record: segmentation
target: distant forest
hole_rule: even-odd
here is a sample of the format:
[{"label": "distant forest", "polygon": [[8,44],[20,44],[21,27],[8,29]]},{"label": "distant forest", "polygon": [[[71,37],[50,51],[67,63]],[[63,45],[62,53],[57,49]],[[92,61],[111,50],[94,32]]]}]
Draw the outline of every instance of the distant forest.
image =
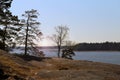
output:
[{"label": "distant forest", "polygon": [[120,51],[120,42],[105,42],[103,43],[80,43],[74,46],[74,50],[79,51]]}]

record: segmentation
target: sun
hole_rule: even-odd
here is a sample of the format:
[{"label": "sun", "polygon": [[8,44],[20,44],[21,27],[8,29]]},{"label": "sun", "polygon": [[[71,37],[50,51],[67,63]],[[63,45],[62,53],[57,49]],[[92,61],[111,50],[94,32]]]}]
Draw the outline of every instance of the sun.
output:
[{"label": "sun", "polygon": [[52,42],[46,39],[43,39],[41,42],[41,46],[51,46],[50,42]]}]

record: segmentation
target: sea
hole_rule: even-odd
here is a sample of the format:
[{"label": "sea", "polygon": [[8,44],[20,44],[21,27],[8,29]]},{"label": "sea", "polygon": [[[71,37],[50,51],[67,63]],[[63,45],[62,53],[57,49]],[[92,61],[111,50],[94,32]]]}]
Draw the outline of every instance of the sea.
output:
[{"label": "sea", "polygon": [[[120,65],[120,51],[74,51],[75,55],[74,57],[73,55],[73,59],[76,60],[85,60],[89,61],[100,62],[114,64]],[[47,57],[57,57],[57,49],[52,49],[54,48],[50,49],[44,49],[40,48],[39,50],[44,52],[46,58]],[[10,52],[13,53],[19,53],[17,54],[22,53],[24,52],[24,51],[20,49],[14,49]]]}]

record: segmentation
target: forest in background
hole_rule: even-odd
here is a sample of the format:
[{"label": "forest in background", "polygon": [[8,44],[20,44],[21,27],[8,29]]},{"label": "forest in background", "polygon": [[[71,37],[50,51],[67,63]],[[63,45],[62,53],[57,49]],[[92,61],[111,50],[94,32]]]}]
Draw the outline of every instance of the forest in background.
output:
[{"label": "forest in background", "polygon": [[[120,51],[120,42],[101,42],[101,43],[87,43],[86,41],[85,43],[77,43],[76,45],[70,46],[69,47],[72,47],[74,51]],[[57,46],[40,46],[40,47],[38,47],[39,49],[57,49]],[[61,47],[62,49],[66,48],[66,46],[63,46]],[[67,47],[68,47],[68,46]]]},{"label": "forest in background", "polygon": [[102,43],[80,43],[74,46],[74,50],[79,51],[120,51],[120,42],[104,42]]}]

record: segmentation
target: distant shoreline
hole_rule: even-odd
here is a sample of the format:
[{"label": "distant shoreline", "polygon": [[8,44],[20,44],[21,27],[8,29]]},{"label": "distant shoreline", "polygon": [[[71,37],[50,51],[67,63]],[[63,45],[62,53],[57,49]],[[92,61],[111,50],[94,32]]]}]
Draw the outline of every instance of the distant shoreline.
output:
[{"label": "distant shoreline", "polygon": [[89,50],[84,51],[74,50],[76,52],[120,52],[120,51],[114,50],[109,51],[111,50],[106,51],[108,50],[97,50],[87,51]]}]

